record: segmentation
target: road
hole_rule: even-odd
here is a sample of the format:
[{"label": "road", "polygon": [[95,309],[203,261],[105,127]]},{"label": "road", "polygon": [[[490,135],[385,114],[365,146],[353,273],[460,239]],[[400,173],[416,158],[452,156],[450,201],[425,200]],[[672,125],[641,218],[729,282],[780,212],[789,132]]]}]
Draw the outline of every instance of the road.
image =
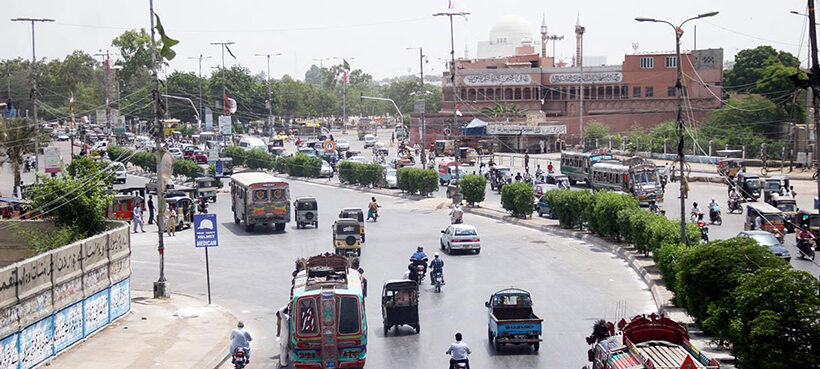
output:
[{"label": "road", "polygon": [[[441,294],[434,293],[429,285],[423,285],[420,302],[421,334],[417,335],[408,326],[384,336],[381,329],[380,288],[383,281],[401,276],[415,247],[423,244],[430,255],[437,249],[439,232],[447,224],[447,210],[442,199],[411,201],[385,196],[376,196],[383,207],[379,223],[367,223],[367,239],[361,260],[370,288],[367,300],[369,331],[367,368],[403,367],[444,367],[448,359],[444,354],[456,331],[460,331],[473,349],[471,360],[473,367],[560,368],[580,367],[586,363],[587,346],[583,338],[589,334],[593,320],[655,311],[655,306],[645,284],[621,259],[605,250],[576,240],[570,240],[472,215],[465,215],[465,221],[476,226],[482,239],[483,251],[480,255],[443,255],[447,283]],[[229,196],[221,193],[211,210],[218,214],[220,247],[210,249],[211,279],[213,301],[235,312],[254,336],[252,368],[275,368],[278,348],[275,338],[275,311],[286,303],[295,259],[331,250],[331,224],[341,208],[366,205],[371,195],[351,190],[294,181],[291,185],[291,197],[312,195],[318,198],[320,229],[297,229],[291,222],[284,233],[276,233],[270,228],[248,233],[232,222]],[[512,286],[527,289],[533,293],[536,313],[544,319],[544,341],[537,355],[524,347],[495,352],[486,341],[487,317],[483,303],[493,291]],[[184,230],[166,240],[166,271],[171,293],[184,293],[204,298],[206,289],[203,250],[193,248],[192,231]],[[155,232],[133,234],[132,243],[133,289],[150,290],[158,274]]]}]

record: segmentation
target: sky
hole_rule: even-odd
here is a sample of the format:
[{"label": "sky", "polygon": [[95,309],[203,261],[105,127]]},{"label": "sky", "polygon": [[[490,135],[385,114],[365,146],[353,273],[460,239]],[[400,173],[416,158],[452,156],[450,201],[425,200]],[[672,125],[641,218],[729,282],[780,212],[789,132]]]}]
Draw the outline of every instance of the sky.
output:
[{"label": "sky", "polygon": [[[232,50],[236,57],[225,56],[226,66],[239,65],[249,68],[254,74],[266,71],[266,58],[254,54],[282,53],[271,58],[271,75],[277,79],[286,74],[301,80],[311,64],[331,65],[341,63],[340,58],[347,58],[353,69],[359,68],[379,79],[418,73],[418,50],[406,50],[411,47],[423,47],[426,55],[425,74],[441,74],[450,51],[449,23],[446,17],[432,17],[433,13],[447,10],[449,0],[304,0],[300,1],[262,0],[154,0],[154,6],[169,36],[181,41],[174,49],[178,56],[170,62],[170,70],[197,72],[199,54],[212,57],[202,62],[202,73],[208,75],[221,61],[221,49],[210,42],[234,41]],[[732,60],[738,51],[766,44],[797,55],[806,64],[808,34],[806,17],[788,13],[793,10],[806,13],[806,2],[791,0],[697,0],[681,1],[659,0],[586,0],[582,1],[486,0],[454,0],[454,11],[470,12],[466,18],[454,18],[456,57],[462,57],[466,46],[469,57],[475,57],[477,41],[488,40],[490,28],[504,14],[522,15],[532,26],[534,40],[541,40],[537,32],[544,13],[549,33],[566,36],[556,47],[558,57],[570,61],[574,50],[574,26],[577,16],[585,27],[584,55],[605,56],[608,64],[621,64],[624,54],[633,53],[632,44],[638,42],[640,52],[674,50],[674,32],[668,25],[636,22],[634,17],[651,17],[676,23],[701,13],[719,11],[718,16],[686,23],[681,49],[692,49],[697,24],[697,48],[724,48],[724,60]],[[19,17],[52,18],[57,21],[36,25],[36,50],[38,58],[62,58],[76,49],[92,54],[115,50],[110,41],[127,29],[150,28],[148,0],[4,0],[2,13],[9,19]],[[0,32],[4,44],[0,51],[0,59],[31,58],[31,24],[0,20]]]}]

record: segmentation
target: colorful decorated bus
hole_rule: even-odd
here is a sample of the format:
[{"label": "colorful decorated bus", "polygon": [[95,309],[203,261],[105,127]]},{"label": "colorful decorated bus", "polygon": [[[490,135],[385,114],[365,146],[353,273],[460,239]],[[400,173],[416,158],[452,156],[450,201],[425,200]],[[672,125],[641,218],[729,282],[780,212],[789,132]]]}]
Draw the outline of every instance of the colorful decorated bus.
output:
[{"label": "colorful decorated bus", "polygon": [[591,187],[591,183],[590,176],[592,165],[602,160],[608,160],[613,158],[611,154],[604,152],[562,152],[561,157],[560,169],[563,174],[567,175],[571,185],[575,185],[576,182],[585,181],[587,186]]}]

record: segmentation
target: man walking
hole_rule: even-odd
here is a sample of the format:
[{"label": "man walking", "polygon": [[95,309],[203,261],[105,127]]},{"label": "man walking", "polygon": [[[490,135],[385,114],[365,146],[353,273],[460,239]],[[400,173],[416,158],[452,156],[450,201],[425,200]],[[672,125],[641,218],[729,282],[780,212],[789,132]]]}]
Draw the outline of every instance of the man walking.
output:
[{"label": "man walking", "polygon": [[525,170],[528,170],[529,168],[529,162],[530,158],[527,151],[524,156],[524,164]]},{"label": "man walking", "polygon": [[137,226],[139,225],[141,232],[145,233],[144,226],[142,218],[142,210],[140,206],[140,204],[136,203],[132,211],[133,232],[137,234]]},{"label": "man walking", "polygon": [[173,206],[169,206],[166,210],[165,221],[165,225],[168,236],[175,236],[175,232],[177,224],[177,213]]},{"label": "man walking", "polygon": [[289,359],[288,361],[289,323],[290,318],[288,305],[285,305],[277,311],[276,315],[277,319],[277,341],[279,341],[280,347],[279,362],[280,368],[284,368],[288,366]]},{"label": "man walking", "polygon": [[154,214],[155,209],[152,196],[149,196],[148,203],[147,201],[147,205],[149,212],[149,216],[148,225],[153,224]]}]

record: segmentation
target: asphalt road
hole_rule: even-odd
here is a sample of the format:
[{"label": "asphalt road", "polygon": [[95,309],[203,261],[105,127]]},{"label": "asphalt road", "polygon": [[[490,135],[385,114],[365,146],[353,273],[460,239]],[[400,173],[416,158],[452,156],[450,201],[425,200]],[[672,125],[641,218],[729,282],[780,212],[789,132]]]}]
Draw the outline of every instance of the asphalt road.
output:
[{"label": "asphalt road", "polygon": [[[383,196],[376,196],[383,207],[379,222],[366,224],[367,239],[361,259],[369,285],[367,304],[369,335],[367,368],[433,368],[447,365],[448,358],[444,353],[456,331],[460,331],[472,348],[471,364],[477,368],[577,368],[587,363],[584,337],[589,334],[594,320],[602,318],[613,320],[623,316],[654,311],[655,306],[645,284],[621,259],[605,250],[573,239],[566,239],[472,215],[465,215],[465,222],[477,226],[484,248],[480,255],[443,255],[447,283],[441,294],[436,294],[429,285],[423,285],[420,302],[421,335],[406,327],[385,337],[382,332],[379,294],[384,280],[400,278],[416,245],[424,245],[429,254],[437,251],[439,231],[446,226],[448,212],[441,199],[429,199],[416,202]],[[331,223],[342,207],[365,206],[371,195],[351,190],[293,181],[291,185],[291,197],[307,195],[318,197],[320,229],[296,229],[292,222],[282,234],[265,227],[249,234],[232,222],[229,195],[221,194],[212,210],[218,214],[220,247],[210,249],[210,266],[213,301],[237,314],[254,336],[252,368],[276,368],[278,345],[275,339],[275,311],[286,303],[295,259],[331,250]],[[487,313],[483,304],[494,291],[513,286],[532,291],[536,314],[544,319],[544,334],[540,352],[534,355],[528,347],[508,348],[498,354],[487,342]],[[166,240],[166,273],[171,293],[184,293],[204,298],[206,290],[204,250],[194,248],[192,230],[184,230]],[[132,240],[132,282],[135,289],[150,290],[158,274],[155,227],[151,226],[148,233],[135,234]]]}]

